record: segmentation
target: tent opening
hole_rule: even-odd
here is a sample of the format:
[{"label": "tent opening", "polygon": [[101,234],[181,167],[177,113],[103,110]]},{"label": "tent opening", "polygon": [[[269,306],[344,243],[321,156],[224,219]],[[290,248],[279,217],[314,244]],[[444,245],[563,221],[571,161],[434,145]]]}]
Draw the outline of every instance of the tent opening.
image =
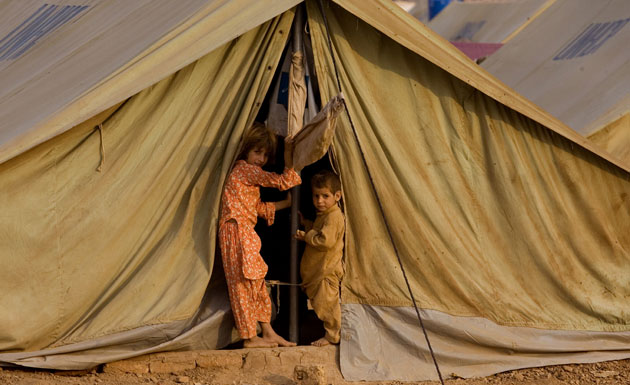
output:
[{"label": "tent opening", "polygon": [[[308,304],[307,298],[302,290],[298,289],[297,309],[291,309],[290,286],[282,284],[291,282],[291,249],[290,245],[293,235],[291,228],[291,209],[277,212],[274,226],[268,227],[265,222],[259,221],[255,229],[262,240],[261,254],[269,266],[267,281],[282,283],[269,287],[273,305],[272,322],[275,331],[289,340],[291,333],[291,311],[297,312],[297,344],[308,344],[324,335],[325,331],[322,324]],[[275,161],[264,168],[268,171],[281,173],[284,167],[283,156],[284,149],[283,136],[287,131],[287,115],[289,96],[289,77],[292,55],[297,49],[304,53],[305,83],[308,90],[304,120],[305,124],[321,109],[319,92],[315,75],[313,57],[308,26],[304,27],[298,15],[294,21],[292,36],[285,47],[280,64],[276,70],[273,80],[255,120],[263,122],[278,134],[278,145]],[[297,204],[299,212],[307,219],[314,220],[316,213],[312,203],[310,180],[313,175],[324,169],[333,170],[329,156],[325,157],[301,170],[302,184],[292,191],[293,199]],[[284,199],[288,193],[269,188],[261,188],[261,200],[266,201],[276,201]],[[297,242],[297,263],[298,269],[304,249],[304,242]],[[300,31],[300,35],[296,40],[296,30]],[[297,23],[301,24],[299,28],[295,28]]]}]

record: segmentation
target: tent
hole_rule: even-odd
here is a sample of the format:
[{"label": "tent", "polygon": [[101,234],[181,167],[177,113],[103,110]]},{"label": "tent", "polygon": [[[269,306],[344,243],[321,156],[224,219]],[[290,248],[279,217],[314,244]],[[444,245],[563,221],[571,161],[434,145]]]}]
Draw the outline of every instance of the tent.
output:
[{"label": "tent", "polygon": [[625,47],[630,35],[630,3],[620,0],[612,0],[593,2],[582,0],[577,1],[559,0],[494,55],[482,64],[484,68],[511,87],[558,118],[577,132],[592,139],[596,143],[616,156],[626,162],[630,161],[626,149],[630,142],[624,139],[628,134],[627,119],[621,119],[630,112],[630,97],[628,91],[630,84],[629,56]]},{"label": "tent", "polygon": [[394,0],[394,2],[417,19],[424,23],[428,22],[429,18],[429,0]]},{"label": "tent", "polygon": [[481,43],[505,43],[519,33],[523,28],[534,20],[552,4],[555,0],[513,0],[498,2],[450,2],[447,7],[428,23],[428,26],[442,36],[451,41],[461,41]]},{"label": "tent", "polygon": [[[321,101],[325,102],[342,90],[348,113],[339,117],[334,143],[335,163],[342,180],[347,226],[342,305],[343,319],[340,364],[346,380],[437,379],[421,320],[442,373],[470,377],[523,367],[630,358],[630,235],[629,170],[556,119],[498,81],[396,5],[383,0],[341,0],[323,2],[324,15],[314,0],[305,2]],[[232,341],[232,323],[223,282],[214,265],[220,192],[243,133],[256,116],[285,47],[297,1],[196,0],[179,4],[164,0],[130,2],[95,0],[80,1],[82,9],[67,9],[55,2],[6,0],[1,3],[0,44],[6,44],[0,65],[0,241],[0,363],[42,368],[76,369],[156,351],[219,348]]]}]

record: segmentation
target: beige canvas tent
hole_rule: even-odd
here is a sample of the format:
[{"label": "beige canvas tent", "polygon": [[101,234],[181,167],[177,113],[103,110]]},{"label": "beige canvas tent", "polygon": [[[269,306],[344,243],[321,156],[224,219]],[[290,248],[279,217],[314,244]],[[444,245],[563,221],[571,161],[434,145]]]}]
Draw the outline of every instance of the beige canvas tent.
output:
[{"label": "beige canvas tent", "polygon": [[[332,47],[317,2],[305,2],[320,94],[323,102],[343,90],[349,114],[340,116],[333,144],[342,181],[347,219],[346,272],[342,289],[343,324],[340,363],[345,378],[353,380],[437,378],[414,306],[423,320],[442,373],[469,377],[522,367],[630,358],[630,235],[630,171],[544,111],[503,85],[393,3],[379,0],[324,1]],[[158,0],[140,2],[82,1],[83,11],[50,7],[57,2],[0,1],[2,44],[13,41],[0,65],[0,126],[0,259],[0,362],[42,368],[75,369],[164,349],[217,349],[232,341],[232,323],[221,274],[213,274],[220,192],[243,132],[255,117],[285,46],[297,1],[192,1],[180,4]],[[57,28],[33,27],[34,19]]]},{"label": "beige canvas tent", "polygon": [[558,0],[512,40],[482,64],[485,69],[580,133],[625,162],[630,163],[628,153],[630,128],[624,118],[630,111],[630,70],[627,43],[630,36],[630,3],[622,0],[590,1]]}]

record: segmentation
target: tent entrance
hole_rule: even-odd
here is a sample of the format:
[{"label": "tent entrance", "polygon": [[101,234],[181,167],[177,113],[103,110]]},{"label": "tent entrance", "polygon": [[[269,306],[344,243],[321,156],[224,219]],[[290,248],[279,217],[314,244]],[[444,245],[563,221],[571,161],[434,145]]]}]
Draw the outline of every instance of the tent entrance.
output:
[{"label": "tent entrance", "polygon": [[[299,265],[304,248],[304,244],[293,239],[294,230],[297,225],[297,211],[301,212],[305,218],[313,220],[315,216],[315,210],[312,203],[310,180],[313,175],[323,169],[333,170],[329,155],[324,157],[301,171],[302,185],[291,190],[295,207],[277,212],[274,225],[270,227],[260,221],[255,228],[262,241],[261,254],[269,266],[267,280],[281,283],[271,285],[271,299],[274,307],[272,325],[279,334],[300,344],[308,344],[324,335],[324,328],[312,309],[308,309],[306,296],[298,286],[285,284],[299,281]],[[281,173],[284,167],[283,158],[283,136],[287,134],[289,90],[289,80],[293,53],[298,50],[304,54],[305,80],[307,91],[306,108],[304,114],[305,123],[314,117],[321,107],[318,87],[314,69],[314,65],[308,26],[304,27],[306,17],[301,4],[297,9],[291,36],[284,50],[281,62],[278,67],[264,101],[256,118],[257,121],[265,122],[278,136],[278,146],[274,164],[264,167],[269,171]],[[261,200],[266,201],[276,201],[285,199],[286,193],[273,189],[261,188]]]}]

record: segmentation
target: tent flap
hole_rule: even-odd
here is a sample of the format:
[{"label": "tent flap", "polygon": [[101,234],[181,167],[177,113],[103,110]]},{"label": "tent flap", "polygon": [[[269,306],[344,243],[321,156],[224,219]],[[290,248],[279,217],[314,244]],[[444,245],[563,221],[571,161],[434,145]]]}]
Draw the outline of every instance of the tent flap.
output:
[{"label": "tent flap", "polygon": [[[149,326],[154,332],[141,334],[155,346],[177,337],[159,330],[177,323],[176,332],[182,333],[194,326],[190,321],[199,311],[214,265],[216,227],[218,222],[219,198],[224,179],[237,151],[242,133],[252,122],[264,98],[285,44],[294,13],[289,11],[244,34],[131,98],[103,124],[103,145],[106,157],[101,173],[95,170],[101,161],[101,139],[90,121],[0,165],[3,183],[0,188],[0,251],[6,266],[0,273],[0,308],[12,310],[0,313],[0,352],[36,351],[101,339],[102,346],[87,345],[102,352],[111,342],[106,336],[118,341],[119,356],[148,346],[132,331]],[[207,340],[226,341],[216,336],[223,317],[210,324]],[[123,344],[117,336],[121,333],[136,341]],[[217,298],[226,297],[225,286],[216,289]],[[0,361],[11,361],[10,357],[0,354]],[[198,342],[208,348],[210,343]]]},{"label": "tent flap", "polygon": [[[342,303],[401,308],[413,306],[400,268],[404,269],[419,307],[456,317],[481,317],[503,327],[520,327],[563,331],[630,332],[628,297],[630,293],[630,237],[625,230],[630,226],[629,178],[625,172],[534,121],[510,109],[400,45],[335,4],[326,8],[341,85],[357,136],[344,114],[339,119],[334,141],[343,186],[347,217],[346,274],[342,287]],[[339,92],[323,22],[315,4],[308,7],[318,78],[323,100]],[[343,355],[342,362],[351,363],[354,355]],[[359,339],[360,348],[369,348]]]}]

